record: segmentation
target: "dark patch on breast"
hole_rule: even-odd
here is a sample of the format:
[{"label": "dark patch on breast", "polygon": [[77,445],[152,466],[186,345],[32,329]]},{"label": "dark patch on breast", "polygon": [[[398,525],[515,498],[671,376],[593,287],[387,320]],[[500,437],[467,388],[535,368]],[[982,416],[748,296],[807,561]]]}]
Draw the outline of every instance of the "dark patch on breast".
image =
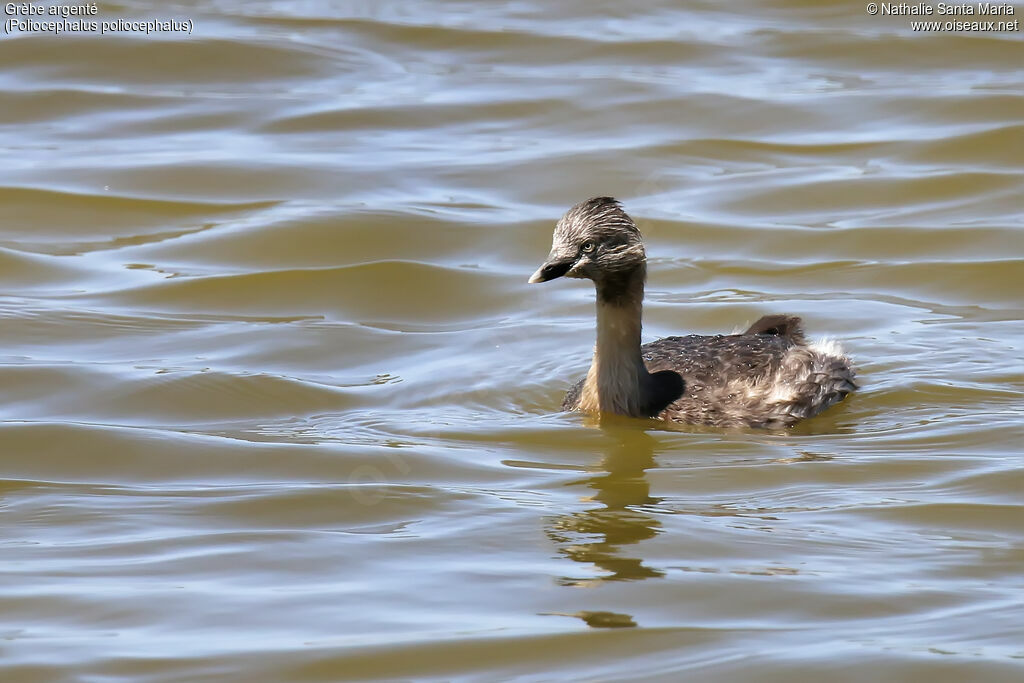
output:
[{"label": "dark patch on breast", "polygon": [[648,376],[647,385],[642,408],[645,414],[651,417],[655,416],[683,395],[686,385],[685,381],[677,372],[670,370],[662,370]]}]

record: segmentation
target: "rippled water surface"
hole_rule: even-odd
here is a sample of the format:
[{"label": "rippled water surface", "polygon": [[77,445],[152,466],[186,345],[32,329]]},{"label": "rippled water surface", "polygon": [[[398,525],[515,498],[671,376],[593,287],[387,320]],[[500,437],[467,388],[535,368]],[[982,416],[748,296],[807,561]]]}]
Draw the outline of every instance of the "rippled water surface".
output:
[{"label": "rippled water surface", "polygon": [[[0,678],[6,681],[318,681],[384,679],[883,681],[1018,681],[1024,679],[1024,352],[1024,32],[913,32],[908,16],[870,16],[859,3],[370,2],[132,2],[100,5],[98,19],[192,19],[193,34],[9,34],[0,42],[0,517]],[[731,331],[770,311],[801,314],[812,335],[840,338],[859,365],[863,389],[843,405],[788,432],[724,432],[621,419],[600,424],[557,410],[565,389],[586,370],[593,341],[593,290],[582,281],[525,284],[547,252],[554,220],[571,204],[598,193],[619,196],[644,231],[651,259],[644,336]]]}]

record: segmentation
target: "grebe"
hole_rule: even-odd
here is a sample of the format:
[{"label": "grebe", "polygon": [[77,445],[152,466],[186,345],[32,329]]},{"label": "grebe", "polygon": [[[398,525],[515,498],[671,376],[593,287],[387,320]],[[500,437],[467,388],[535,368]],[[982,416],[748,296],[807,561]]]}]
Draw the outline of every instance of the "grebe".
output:
[{"label": "grebe", "polygon": [[639,230],[616,199],[599,196],[573,206],[556,224],[550,256],[528,281],[535,284],[563,276],[593,280],[597,297],[597,340],[589,373],[569,390],[561,408],[589,413],[609,413],[723,427],[788,427],[839,402],[857,388],[850,361],[835,343],[807,344],[799,316],[768,314],[740,334],[674,336],[641,345],[642,305],[646,275],[646,256]]}]

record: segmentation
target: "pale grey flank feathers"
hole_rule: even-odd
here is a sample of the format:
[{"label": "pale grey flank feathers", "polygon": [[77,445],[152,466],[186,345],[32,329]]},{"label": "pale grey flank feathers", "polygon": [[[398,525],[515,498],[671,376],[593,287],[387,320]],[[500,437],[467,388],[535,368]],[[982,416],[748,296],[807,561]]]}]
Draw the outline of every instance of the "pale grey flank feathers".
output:
[{"label": "pale grey flank feathers", "polygon": [[550,255],[530,279],[531,284],[563,276],[592,279],[597,290],[597,341],[588,375],[569,390],[562,407],[567,410],[659,418],[684,423],[731,427],[788,427],[835,404],[857,388],[851,363],[835,342],[807,343],[799,317],[788,315],[765,315],[742,334],[672,336],[646,344],[640,344],[643,291],[646,274],[646,257],[639,229],[615,199],[600,196],[573,206],[556,224]]}]

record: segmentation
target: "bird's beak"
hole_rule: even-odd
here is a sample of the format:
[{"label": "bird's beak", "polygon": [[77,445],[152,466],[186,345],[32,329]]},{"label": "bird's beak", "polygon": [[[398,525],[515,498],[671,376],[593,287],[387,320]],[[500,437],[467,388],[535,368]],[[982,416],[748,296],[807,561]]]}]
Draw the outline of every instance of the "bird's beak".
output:
[{"label": "bird's beak", "polygon": [[529,279],[527,283],[539,283],[548,281],[563,276],[571,269],[576,260],[553,253],[548,258]]}]

